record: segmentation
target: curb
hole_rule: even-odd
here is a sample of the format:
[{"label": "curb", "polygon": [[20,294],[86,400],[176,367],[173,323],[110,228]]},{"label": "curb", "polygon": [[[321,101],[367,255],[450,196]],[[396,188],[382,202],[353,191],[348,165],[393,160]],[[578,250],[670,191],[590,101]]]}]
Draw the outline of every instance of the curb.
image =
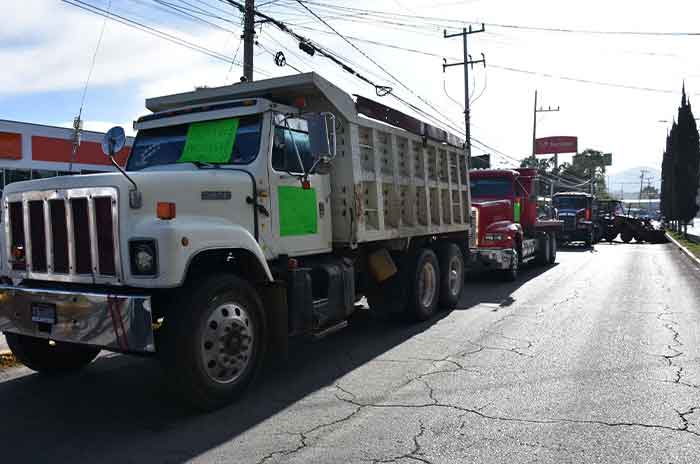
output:
[{"label": "curb", "polygon": [[685,254],[699,267],[700,267],[700,259],[698,258],[684,246],[674,239],[670,234],[666,233],[665,232],[665,236],[674,244]]}]

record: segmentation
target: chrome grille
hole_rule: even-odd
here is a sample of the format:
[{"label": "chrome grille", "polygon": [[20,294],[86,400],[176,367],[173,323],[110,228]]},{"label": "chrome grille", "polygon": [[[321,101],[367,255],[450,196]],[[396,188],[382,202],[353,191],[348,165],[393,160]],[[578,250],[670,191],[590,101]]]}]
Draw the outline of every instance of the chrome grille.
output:
[{"label": "chrome grille", "polygon": [[472,206],[470,213],[470,230],[471,232],[469,236],[469,248],[476,248],[478,239],[478,209],[473,207]]},{"label": "chrome grille", "polygon": [[116,283],[120,281],[120,259],[118,237],[118,205],[116,188],[85,188],[8,194],[4,199],[4,212],[7,264],[13,277],[72,282],[97,283]]}]

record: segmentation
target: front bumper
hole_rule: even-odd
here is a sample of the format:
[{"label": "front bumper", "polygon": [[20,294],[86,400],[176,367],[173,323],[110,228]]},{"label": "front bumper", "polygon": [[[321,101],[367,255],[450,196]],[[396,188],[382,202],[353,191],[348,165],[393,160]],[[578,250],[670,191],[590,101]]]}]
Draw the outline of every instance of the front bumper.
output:
[{"label": "front bumper", "polygon": [[515,251],[510,248],[503,249],[479,248],[473,251],[476,257],[477,263],[485,267],[490,269],[505,270],[510,269],[513,259],[515,259]]},{"label": "front bumper", "polygon": [[[93,293],[0,285],[0,331],[65,342],[89,345],[120,352],[149,353],[155,352],[155,348],[151,309],[151,297],[119,294]],[[33,322],[32,308],[35,304],[45,308],[55,308],[55,323]]]}]

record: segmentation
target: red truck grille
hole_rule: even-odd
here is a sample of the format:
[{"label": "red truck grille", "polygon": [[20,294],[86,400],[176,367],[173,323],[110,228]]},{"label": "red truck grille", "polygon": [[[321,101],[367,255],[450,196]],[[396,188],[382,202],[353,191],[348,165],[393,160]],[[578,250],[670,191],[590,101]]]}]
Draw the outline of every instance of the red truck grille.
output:
[{"label": "red truck grille", "polygon": [[47,280],[111,283],[119,280],[119,249],[117,229],[118,206],[116,189],[111,188],[75,189],[9,194],[5,200],[5,227],[8,263],[16,276]]}]

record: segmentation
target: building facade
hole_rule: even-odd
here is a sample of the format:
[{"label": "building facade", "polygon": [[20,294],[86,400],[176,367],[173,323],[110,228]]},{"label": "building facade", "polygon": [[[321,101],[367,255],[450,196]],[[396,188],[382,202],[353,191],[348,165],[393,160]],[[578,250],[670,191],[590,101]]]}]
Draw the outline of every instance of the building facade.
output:
[{"label": "building facade", "polygon": [[[116,170],[101,150],[102,132],[82,131],[80,146],[73,157],[73,129],[6,120],[0,120],[0,189],[13,182],[64,175],[84,174]],[[117,154],[116,158],[121,166],[125,164],[133,139],[129,137],[125,148]]]}]

